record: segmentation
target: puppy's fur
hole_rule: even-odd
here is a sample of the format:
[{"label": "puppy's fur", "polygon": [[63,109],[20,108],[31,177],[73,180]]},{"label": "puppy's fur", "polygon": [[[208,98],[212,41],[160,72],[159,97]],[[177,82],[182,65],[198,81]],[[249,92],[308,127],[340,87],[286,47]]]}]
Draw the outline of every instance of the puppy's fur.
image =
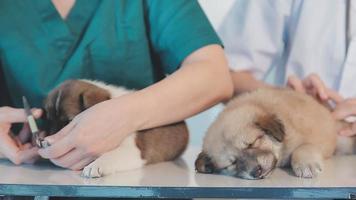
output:
[{"label": "puppy's fur", "polygon": [[[188,142],[188,130],[184,121],[170,125],[137,132],[131,134],[122,142],[118,148],[104,154],[83,169],[82,174],[86,177],[99,177],[110,174],[115,172],[139,168],[147,164],[173,160],[182,154],[186,147]],[[48,128],[47,133],[54,134],[66,125],[77,115],[81,112],[100,102],[124,95],[133,92],[121,87],[116,87],[111,85],[107,85],[101,82],[85,80],[71,80],[65,82],[56,88],[50,93],[45,101],[45,105],[46,117],[48,121]]]},{"label": "puppy's fur", "polygon": [[315,177],[322,171],[324,160],[332,156],[336,149],[337,131],[340,127],[341,123],[334,120],[329,110],[307,95],[287,89],[260,89],[253,92],[244,94],[235,98],[228,103],[223,111],[209,129],[204,139],[203,150],[198,157],[196,161],[196,171],[204,173],[223,173],[247,179],[260,179],[268,176],[274,168],[286,166],[290,164],[296,176],[308,178]]}]

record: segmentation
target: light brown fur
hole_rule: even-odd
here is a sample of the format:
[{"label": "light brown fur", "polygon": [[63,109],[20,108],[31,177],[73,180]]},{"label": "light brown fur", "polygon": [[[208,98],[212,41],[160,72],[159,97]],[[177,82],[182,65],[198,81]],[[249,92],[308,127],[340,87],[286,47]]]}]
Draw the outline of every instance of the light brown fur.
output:
[{"label": "light brown fur", "polygon": [[332,156],[336,149],[337,133],[340,123],[334,120],[329,110],[307,95],[287,89],[260,89],[253,92],[244,94],[233,99],[227,104],[225,109],[219,116],[209,129],[204,140],[202,155],[198,157],[196,164],[197,171],[205,173],[220,173],[222,172],[248,179],[256,179],[265,177],[276,167],[291,165],[296,175],[302,177],[308,178],[317,176],[323,168],[323,161]]}]

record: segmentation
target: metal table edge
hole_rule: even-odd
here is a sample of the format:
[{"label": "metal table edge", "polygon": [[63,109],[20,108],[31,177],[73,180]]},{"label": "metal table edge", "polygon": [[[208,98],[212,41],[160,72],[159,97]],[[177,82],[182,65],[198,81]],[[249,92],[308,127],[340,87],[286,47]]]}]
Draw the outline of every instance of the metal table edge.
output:
[{"label": "metal table edge", "polygon": [[25,196],[46,196],[77,197],[109,197],[132,198],[268,198],[335,198],[344,198],[356,197],[356,187],[302,187],[294,188],[272,187],[168,187],[152,186],[148,187],[144,186],[106,186],[90,185],[86,186],[68,185],[38,185],[16,184],[0,184],[0,194],[4,195]]}]

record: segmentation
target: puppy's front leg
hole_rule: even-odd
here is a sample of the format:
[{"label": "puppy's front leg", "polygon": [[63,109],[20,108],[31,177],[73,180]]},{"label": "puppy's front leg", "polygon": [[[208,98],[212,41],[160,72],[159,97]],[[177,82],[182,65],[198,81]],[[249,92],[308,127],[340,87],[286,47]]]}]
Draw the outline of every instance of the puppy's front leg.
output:
[{"label": "puppy's front leg", "polygon": [[323,168],[324,159],[320,150],[315,145],[309,144],[304,144],[300,146],[292,153],[291,164],[291,165],[296,176],[304,178],[312,178],[316,177],[322,172]]},{"label": "puppy's front leg", "polygon": [[119,147],[111,151],[106,153],[101,156],[96,160],[84,168],[82,172],[82,176],[89,178],[96,178],[108,175],[117,172],[135,169],[139,168],[145,165],[145,161],[141,157],[141,152],[136,145],[135,140],[136,134],[132,134],[132,135],[126,138]]}]

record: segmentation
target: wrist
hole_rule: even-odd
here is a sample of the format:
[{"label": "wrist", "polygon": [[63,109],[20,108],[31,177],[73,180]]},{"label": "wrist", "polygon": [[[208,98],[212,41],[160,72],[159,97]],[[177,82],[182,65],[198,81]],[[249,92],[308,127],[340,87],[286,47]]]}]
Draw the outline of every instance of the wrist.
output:
[{"label": "wrist", "polygon": [[139,98],[140,98],[136,91],[134,92],[129,94],[115,98],[111,100],[111,105],[109,105],[111,109],[114,113],[115,118],[120,120],[124,120],[129,133],[137,131],[142,129],[147,120],[146,119],[146,114],[147,114],[144,108],[146,104],[142,103]]}]

